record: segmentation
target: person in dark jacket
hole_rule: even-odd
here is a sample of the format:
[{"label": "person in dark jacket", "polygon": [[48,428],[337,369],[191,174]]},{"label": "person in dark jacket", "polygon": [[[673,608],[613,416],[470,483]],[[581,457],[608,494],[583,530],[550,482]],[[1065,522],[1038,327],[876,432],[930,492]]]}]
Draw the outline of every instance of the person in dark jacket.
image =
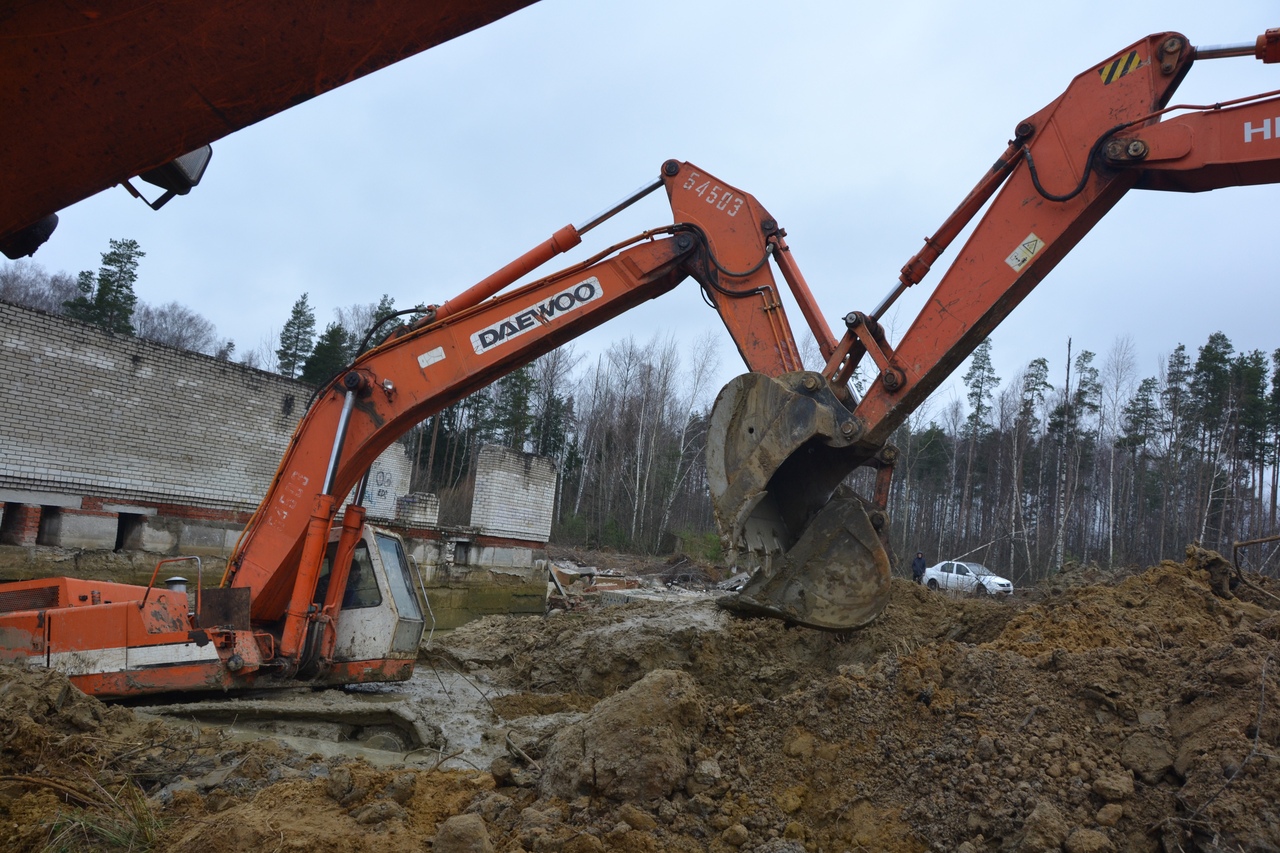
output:
[{"label": "person in dark jacket", "polygon": [[913,581],[918,584],[922,582],[926,566],[925,560],[922,552],[918,552],[912,563],[912,573]]}]

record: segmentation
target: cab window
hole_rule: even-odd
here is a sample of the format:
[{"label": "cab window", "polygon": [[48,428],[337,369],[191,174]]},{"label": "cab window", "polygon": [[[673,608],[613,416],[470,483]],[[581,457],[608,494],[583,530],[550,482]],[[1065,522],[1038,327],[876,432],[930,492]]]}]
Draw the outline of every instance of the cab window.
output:
[{"label": "cab window", "polygon": [[401,619],[422,620],[422,614],[415,594],[407,556],[404,551],[399,539],[381,534],[376,534],[376,539],[395,605]]},{"label": "cab window", "polygon": [[[374,570],[369,550],[365,542],[361,541],[356,546],[341,608],[346,609],[373,607],[381,605],[382,597]],[[315,604],[322,604],[327,593],[331,569],[337,546],[337,542],[329,543],[321,568],[314,599]]]}]

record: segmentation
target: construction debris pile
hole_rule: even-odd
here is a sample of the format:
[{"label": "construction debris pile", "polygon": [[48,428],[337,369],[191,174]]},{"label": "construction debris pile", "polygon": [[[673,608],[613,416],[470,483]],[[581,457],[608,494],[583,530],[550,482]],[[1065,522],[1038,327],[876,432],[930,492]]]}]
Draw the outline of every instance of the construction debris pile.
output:
[{"label": "construction debris pile", "polygon": [[589,610],[602,605],[631,603],[637,601],[671,601],[685,597],[704,598],[706,593],[726,590],[733,586],[737,578],[726,579],[724,570],[701,564],[684,555],[676,555],[659,564],[642,558],[605,554],[592,554],[593,560],[584,560],[583,555],[571,551],[557,554],[550,562],[548,569],[551,582],[548,599],[549,612]]},{"label": "construction debris pile", "polygon": [[114,849],[99,830],[108,823],[137,829],[132,849],[226,851],[292,850],[553,851],[1046,851],[1266,851],[1280,848],[1280,584],[1254,575],[1234,576],[1216,555],[1191,548],[1187,560],[1092,584],[1065,575],[1028,595],[1006,600],[951,599],[895,579],[892,603],[872,627],[846,635],[791,629],[773,621],[730,618],[704,599],[628,603],[537,618],[489,617],[433,640],[422,671],[464,679],[480,702],[483,749],[449,749],[379,768],[358,758],[301,754],[269,740],[234,745],[213,731],[137,719],[131,711],[85,699],[56,676],[3,670],[0,695],[0,826],[11,850]]}]

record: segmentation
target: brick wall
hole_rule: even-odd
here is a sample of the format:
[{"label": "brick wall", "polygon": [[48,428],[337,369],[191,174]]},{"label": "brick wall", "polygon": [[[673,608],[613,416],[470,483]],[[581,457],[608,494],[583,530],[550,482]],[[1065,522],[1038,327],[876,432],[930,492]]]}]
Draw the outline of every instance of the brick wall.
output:
[{"label": "brick wall", "polygon": [[0,419],[0,489],[88,493],[129,501],[161,501],[225,510],[251,511],[265,493],[311,390],[310,386],[269,373],[129,337],[111,336],[93,326],[0,302],[0,386],[7,401],[5,416]]},{"label": "brick wall", "polygon": [[491,445],[480,448],[476,466],[475,487],[470,524],[485,534],[546,543],[550,535],[557,481],[557,475],[552,461],[546,458]]},{"label": "brick wall", "polygon": [[[117,512],[142,512],[140,505],[161,508],[164,517],[242,523],[264,495],[312,391],[307,384],[248,367],[130,337],[108,335],[99,328],[0,301],[0,388],[11,402],[0,422],[0,496],[11,508],[4,532],[5,544],[29,543],[33,537],[25,510],[21,520],[13,516],[22,505],[58,506],[62,511],[65,547],[112,547]],[[404,447],[395,443],[375,462],[365,498],[372,519],[394,519],[397,498],[408,492],[409,460]],[[103,516],[101,532],[89,525],[88,516]],[[125,504],[124,508],[104,507],[104,501]]]}]

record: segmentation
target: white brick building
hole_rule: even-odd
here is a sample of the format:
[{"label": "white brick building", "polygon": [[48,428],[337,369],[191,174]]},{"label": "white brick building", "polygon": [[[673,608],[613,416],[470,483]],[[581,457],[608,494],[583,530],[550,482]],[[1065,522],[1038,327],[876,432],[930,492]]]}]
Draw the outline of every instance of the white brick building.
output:
[{"label": "white brick building", "polygon": [[[108,335],[100,328],[0,301],[0,388],[9,404],[0,423],[0,545],[148,551],[152,553],[226,557],[270,483],[314,388],[304,383],[229,362],[130,337]],[[476,469],[475,501],[469,526],[453,530],[438,529],[439,503],[434,495],[410,494],[411,463],[406,447],[397,442],[378,459],[370,473],[365,502],[371,521],[400,527],[427,570],[459,575],[463,567],[529,568],[549,536],[557,476],[548,460],[494,447],[482,449]]]}]

